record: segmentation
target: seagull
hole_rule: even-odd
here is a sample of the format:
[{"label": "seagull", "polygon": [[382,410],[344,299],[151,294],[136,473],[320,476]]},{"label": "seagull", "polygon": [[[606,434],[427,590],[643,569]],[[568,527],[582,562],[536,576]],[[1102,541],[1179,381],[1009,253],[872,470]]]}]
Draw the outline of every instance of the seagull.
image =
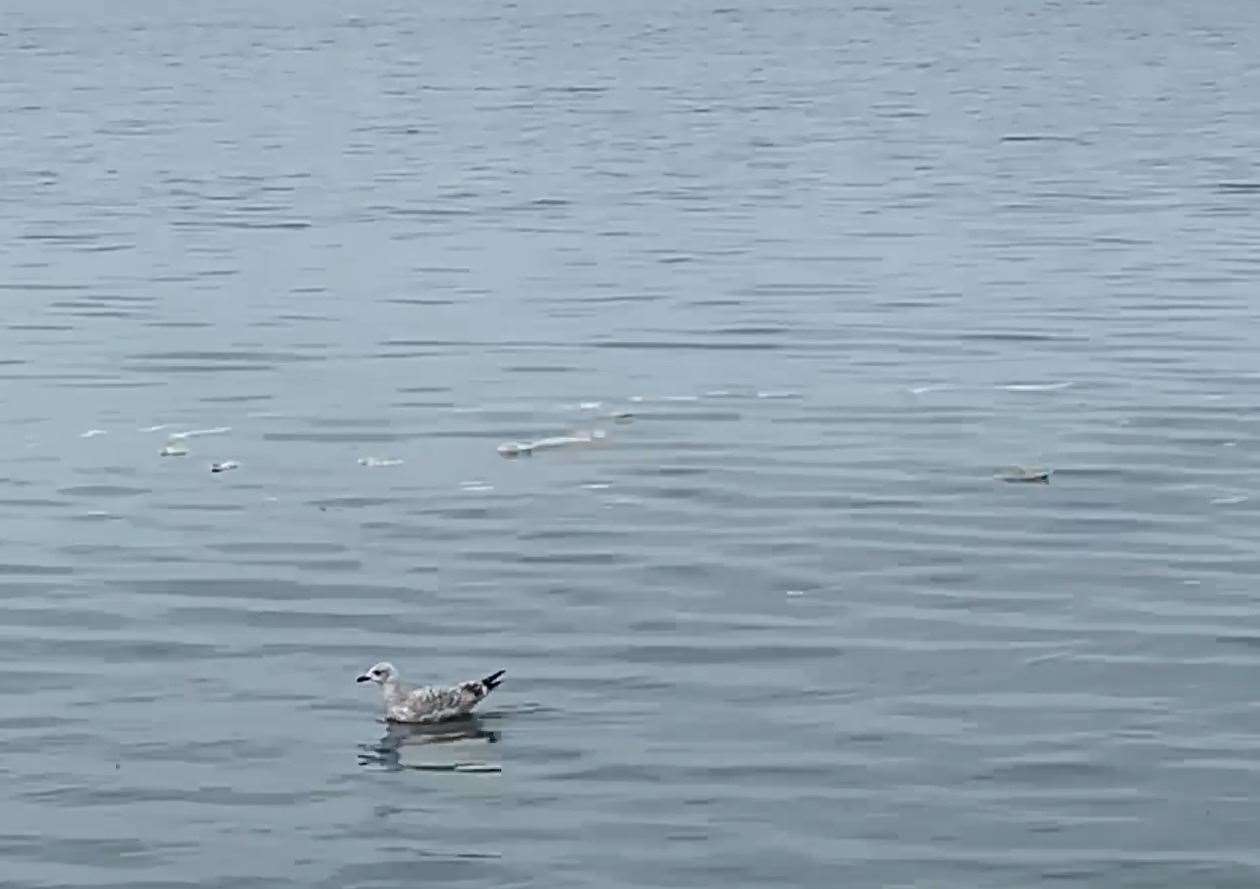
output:
[{"label": "seagull", "polygon": [[431,723],[467,715],[494,689],[499,686],[506,671],[499,670],[480,680],[465,681],[449,687],[429,687],[413,688],[402,683],[394,666],[387,662],[380,662],[356,678],[358,683],[375,682],[381,686],[382,690],[386,721],[396,723]]}]

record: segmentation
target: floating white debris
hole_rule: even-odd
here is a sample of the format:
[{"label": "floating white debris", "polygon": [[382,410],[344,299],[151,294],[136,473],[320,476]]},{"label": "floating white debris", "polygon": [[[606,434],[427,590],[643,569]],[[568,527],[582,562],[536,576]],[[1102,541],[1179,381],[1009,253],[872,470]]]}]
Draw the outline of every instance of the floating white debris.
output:
[{"label": "floating white debris", "polygon": [[1241,503],[1247,501],[1249,498],[1243,495],[1239,495],[1235,496],[1223,497],[1213,499],[1209,502],[1213,505],[1231,505]]},{"label": "floating white debris", "polygon": [[493,491],[495,487],[483,481],[464,481],[459,484],[462,491],[476,493]]},{"label": "floating white debris", "polygon": [[800,397],[798,393],[785,390],[775,390],[771,391],[758,391],[755,396],[759,399],[775,400],[788,399],[795,399]]},{"label": "floating white debris", "polygon": [[363,457],[358,459],[358,463],[363,466],[371,468],[378,468],[402,465],[404,461],[398,458]]},{"label": "floating white debris", "polygon": [[1010,466],[1000,468],[995,474],[995,478],[1009,482],[1048,483],[1051,473],[1049,469],[1037,466]]},{"label": "floating white debris", "polygon": [[107,434],[105,430],[95,429],[90,429],[80,434],[79,438],[91,438]]},{"label": "floating white debris", "polygon": [[797,589],[795,590],[789,590],[785,592],[786,597],[791,598],[797,598],[805,596],[805,591]]},{"label": "floating white debris", "polygon": [[572,435],[548,437],[531,442],[509,442],[499,445],[497,450],[500,455],[506,457],[528,456],[540,450],[552,449],[575,445],[595,443],[606,438],[606,433],[602,430],[595,430],[588,432],[579,432]]},{"label": "floating white debris", "polygon": [[580,402],[578,406],[580,410],[598,410],[603,406],[603,402],[599,401],[588,401],[584,402]]},{"label": "floating white debris", "polygon": [[589,490],[606,490],[612,487],[611,483],[603,482],[582,483],[581,488]]},{"label": "floating white debris", "polygon": [[162,431],[169,428],[173,424],[160,424],[141,428],[137,431],[144,432],[151,432]]},{"label": "floating white debris", "polygon": [[182,438],[172,437],[160,451],[160,456],[166,457],[177,456],[186,456],[189,452],[189,448]]},{"label": "floating white debris", "polygon": [[212,464],[209,470],[213,473],[225,472],[239,468],[239,462],[229,460],[228,461],[218,462]]}]

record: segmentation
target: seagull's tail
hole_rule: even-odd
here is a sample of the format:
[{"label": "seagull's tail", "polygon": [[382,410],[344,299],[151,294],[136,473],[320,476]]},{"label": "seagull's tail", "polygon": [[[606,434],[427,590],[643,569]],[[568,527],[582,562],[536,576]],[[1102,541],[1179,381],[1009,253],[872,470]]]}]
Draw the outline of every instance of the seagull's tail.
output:
[{"label": "seagull's tail", "polygon": [[499,670],[482,679],[481,682],[488,692],[498,687],[503,682],[502,678],[505,674],[507,670]]}]

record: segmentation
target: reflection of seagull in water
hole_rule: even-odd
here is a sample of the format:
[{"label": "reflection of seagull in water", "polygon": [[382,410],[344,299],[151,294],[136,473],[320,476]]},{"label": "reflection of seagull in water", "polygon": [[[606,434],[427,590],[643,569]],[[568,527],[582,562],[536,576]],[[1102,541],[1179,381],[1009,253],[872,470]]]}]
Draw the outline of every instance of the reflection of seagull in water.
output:
[{"label": "reflection of seagull in water", "polygon": [[413,688],[403,684],[392,664],[384,662],[375,665],[366,673],[357,677],[357,682],[374,682],[381,685],[386,719],[390,722],[415,724],[436,722],[467,715],[494,689],[500,684],[505,671],[500,670],[480,680],[465,681],[449,687],[431,687]]},{"label": "reflection of seagull in water", "polygon": [[[472,753],[469,743],[495,744],[499,742],[499,733],[483,727],[477,716],[473,715],[436,724],[417,724],[389,723],[385,735],[373,744],[360,744],[359,765],[383,767],[388,770],[446,771],[467,772],[501,772],[503,766],[465,757]],[[451,750],[450,754],[443,756],[442,750]],[[429,751],[427,755],[419,751]]]}]

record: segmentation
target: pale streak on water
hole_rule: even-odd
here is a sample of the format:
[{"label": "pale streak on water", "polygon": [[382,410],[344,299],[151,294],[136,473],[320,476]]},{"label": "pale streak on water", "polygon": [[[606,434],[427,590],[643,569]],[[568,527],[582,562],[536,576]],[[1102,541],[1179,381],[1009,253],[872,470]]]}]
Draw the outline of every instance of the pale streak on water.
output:
[{"label": "pale streak on water", "polygon": [[[1260,6],[1247,3],[606,3],[82,3],[18,0],[0,18],[0,422],[0,864],[7,887],[689,886],[1256,886],[1260,748],[1257,472]],[[510,676],[469,736],[438,744],[384,734],[355,673],[387,656],[415,677],[445,681],[505,666]],[[591,413],[634,411],[601,446],[501,460],[496,445],[589,429]],[[1050,465],[1050,486],[995,482],[995,466]],[[189,439],[189,457],[157,457],[171,431],[232,428]]]}]

